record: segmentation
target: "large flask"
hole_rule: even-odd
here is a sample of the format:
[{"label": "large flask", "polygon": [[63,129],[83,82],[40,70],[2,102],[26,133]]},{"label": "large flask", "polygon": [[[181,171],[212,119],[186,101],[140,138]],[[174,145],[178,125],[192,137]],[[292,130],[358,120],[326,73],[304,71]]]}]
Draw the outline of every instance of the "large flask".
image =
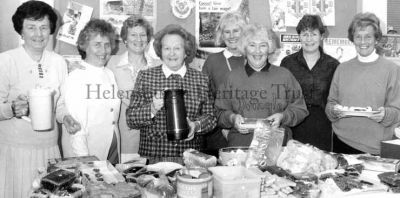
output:
[{"label": "large flask", "polygon": [[185,91],[181,89],[172,89],[164,91],[164,104],[166,112],[166,119],[167,137],[169,141],[176,140],[182,140],[187,138],[189,133],[189,126],[186,119],[187,115],[184,101],[184,97]]}]

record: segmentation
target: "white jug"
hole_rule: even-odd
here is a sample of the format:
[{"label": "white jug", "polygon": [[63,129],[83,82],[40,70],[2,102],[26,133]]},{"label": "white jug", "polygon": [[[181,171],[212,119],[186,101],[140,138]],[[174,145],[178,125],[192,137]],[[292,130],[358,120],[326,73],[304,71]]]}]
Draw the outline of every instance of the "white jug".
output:
[{"label": "white jug", "polygon": [[29,91],[29,107],[31,122],[33,130],[38,131],[44,131],[49,130],[53,128],[54,121],[53,120],[53,96],[52,91],[51,89],[43,88],[36,88]]}]

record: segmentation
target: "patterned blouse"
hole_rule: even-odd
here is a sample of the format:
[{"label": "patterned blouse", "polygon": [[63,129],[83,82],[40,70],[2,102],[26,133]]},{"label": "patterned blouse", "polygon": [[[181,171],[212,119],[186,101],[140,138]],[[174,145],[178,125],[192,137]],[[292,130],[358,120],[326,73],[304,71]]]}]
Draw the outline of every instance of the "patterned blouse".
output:
[{"label": "patterned blouse", "polygon": [[[153,68],[139,72],[134,91],[131,96],[131,101],[127,112],[127,123],[130,128],[140,129],[140,139],[139,154],[143,156],[162,157],[180,157],[186,149],[191,148],[199,150],[202,143],[202,138],[200,135],[211,131],[216,125],[216,120],[213,107],[214,99],[210,91],[210,87],[208,77],[204,74],[192,68],[188,68],[183,78],[174,78],[172,75],[167,78],[162,70],[162,66],[158,66]],[[165,108],[162,108],[153,118],[151,115],[151,105],[153,96],[157,91],[161,91],[166,89],[182,89],[185,91],[184,100],[188,118],[193,121],[199,121],[201,130],[195,134],[195,137],[190,141],[168,141],[166,133],[166,119]]]}]

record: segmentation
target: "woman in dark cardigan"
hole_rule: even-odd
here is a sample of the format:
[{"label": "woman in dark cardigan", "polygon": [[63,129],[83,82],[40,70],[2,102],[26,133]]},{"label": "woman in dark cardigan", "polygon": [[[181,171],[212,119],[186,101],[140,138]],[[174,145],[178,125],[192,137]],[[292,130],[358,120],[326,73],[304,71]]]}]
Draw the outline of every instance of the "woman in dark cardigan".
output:
[{"label": "woman in dark cardigan", "polygon": [[305,15],[299,22],[296,28],[297,33],[299,34],[302,47],[300,51],[286,57],[281,61],[281,66],[289,69],[299,82],[302,89],[308,110],[310,114],[302,123],[292,128],[293,134],[293,139],[299,140],[300,142],[307,143],[327,151],[331,151],[332,143],[332,132],[331,123],[328,119],[325,113],[325,108],[332,78],[335,71],[339,63],[336,59],[324,53],[320,45],[327,32],[327,31],[318,15]]}]

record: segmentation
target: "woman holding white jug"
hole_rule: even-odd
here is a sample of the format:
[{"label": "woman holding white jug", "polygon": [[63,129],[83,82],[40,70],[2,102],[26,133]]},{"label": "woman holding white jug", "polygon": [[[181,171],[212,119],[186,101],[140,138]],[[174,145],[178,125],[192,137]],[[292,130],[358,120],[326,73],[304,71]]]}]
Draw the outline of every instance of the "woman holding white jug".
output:
[{"label": "woman holding white jug", "polygon": [[[79,124],[75,123],[71,116],[65,116],[64,106],[60,99],[60,93],[59,89],[67,73],[67,65],[63,58],[59,55],[45,49],[50,38],[56,28],[57,16],[52,7],[47,4],[40,1],[29,1],[19,6],[12,18],[14,28],[21,37],[24,42],[23,46],[1,53],[0,56],[0,197],[4,197],[23,198],[27,197],[33,180],[38,173],[38,168],[46,167],[49,158],[60,158],[60,152],[57,144],[58,132],[54,117],[56,112],[58,121],[63,122],[72,131],[79,128]],[[46,105],[51,105],[50,109],[51,115],[46,124],[51,124],[50,127],[42,128],[38,127],[41,131],[34,130],[31,123],[26,119],[29,115],[28,92],[37,87],[46,88],[51,91],[50,100],[54,102]],[[37,117],[32,117],[35,121]]]}]

